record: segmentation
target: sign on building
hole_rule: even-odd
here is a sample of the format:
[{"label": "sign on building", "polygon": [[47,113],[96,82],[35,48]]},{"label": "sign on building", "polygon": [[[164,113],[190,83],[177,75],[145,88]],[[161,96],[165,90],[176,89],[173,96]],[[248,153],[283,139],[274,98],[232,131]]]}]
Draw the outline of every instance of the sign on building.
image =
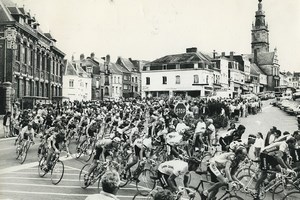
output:
[{"label": "sign on building", "polygon": [[184,103],[182,102],[178,102],[180,103],[177,103],[174,109],[174,111],[180,119],[183,119],[186,114],[186,107]]}]

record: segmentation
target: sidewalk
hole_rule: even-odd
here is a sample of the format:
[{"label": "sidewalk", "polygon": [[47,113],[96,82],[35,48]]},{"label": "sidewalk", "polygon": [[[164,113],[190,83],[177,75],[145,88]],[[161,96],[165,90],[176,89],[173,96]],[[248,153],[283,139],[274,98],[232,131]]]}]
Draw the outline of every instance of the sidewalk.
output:
[{"label": "sidewalk", "polygon": [[4,134],[3,123],[3,119],[4,115],[0,115],[0,139],[3,138],[4,138]]}]

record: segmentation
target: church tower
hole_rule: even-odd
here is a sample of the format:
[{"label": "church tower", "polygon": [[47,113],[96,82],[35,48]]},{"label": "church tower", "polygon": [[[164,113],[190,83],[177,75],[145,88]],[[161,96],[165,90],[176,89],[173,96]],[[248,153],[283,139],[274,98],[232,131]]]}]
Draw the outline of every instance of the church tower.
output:
[{"label": "church tower", "polygon": [[255,24],[252,25],[252,41],[251,45],[252,49],[252,53],[258,52],[257,53],[269,52],[269,33],[268,26],[265,21],[265,13],[262,9],[262,0],[257,0],[259,1],[258,6],[258,11],[256,11],[255,20]]}]

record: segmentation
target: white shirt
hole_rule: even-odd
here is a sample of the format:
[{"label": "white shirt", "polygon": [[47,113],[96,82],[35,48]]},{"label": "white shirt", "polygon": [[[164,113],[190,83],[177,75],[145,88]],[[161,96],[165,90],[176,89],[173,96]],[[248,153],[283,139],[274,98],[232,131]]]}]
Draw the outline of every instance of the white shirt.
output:
[{"label": "white shirt", "polygon": [[260,149],[264,148],[264,140],[261,138],[256,138],[255,143],[252,145],[257,148],[262,148]]},{"label": "white shirt", "polygon": [[173,174],[177,176],[186,174],[188,171],[188,163],[181,160],[170,160],[172,161],[167,161],[159,165],[158,169],[161,173],[169,175]]},{"label": "white shirt", "polygon": [[195,131],[195,133],[204,133],[206,129],[206,125],[205,122],[200,122],[200,120],[197,124]]},{"label": "white shirt", "polygon": [[178,123],[176,127],[176,131],[180,133],[182,133],[189,128],[185,123]]}]

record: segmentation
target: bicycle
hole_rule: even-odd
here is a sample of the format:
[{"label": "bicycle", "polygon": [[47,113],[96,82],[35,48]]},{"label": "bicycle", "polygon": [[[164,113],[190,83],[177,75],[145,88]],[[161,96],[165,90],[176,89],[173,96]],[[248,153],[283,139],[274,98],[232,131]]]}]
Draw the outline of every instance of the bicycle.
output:
[{"label": "bicycle", "polygon": [[29,140],[25,140],[24,142],[24,139],[21,143],[23,144],[17,146],[16,151],[17,156],[16,159],[18,159],[21,165],[22,164],[25,162],[29,148],[30,148],[31,144],[34,144],[33,141]]},{"label": "bicycle", "polygon": [[87,162],[91,159],[93,154],[95,150],[95,138],[93,137],[89,137],[87,138],[83,141],[77,145],[76,149],[77,149],[76,159],[80,158],[82,154],[84,154],[88,157],[84,160]]},{"label": "bicycle", "polygon": [[109,169],[113,169],[117,171],[118,171],[119,163],[118,163],[114,161],[110,160],[106,162],[105,162],[102,164],[100,164],[100,161],[97,161],[97,165],[95,169],[93,170],[92,171],[89,176],[87,174],[91,166],[91,164],[87,164],[83,166],[79,174],[79,180],[81,188],[85,189],[91,185],[98,181],[98,189],[100,193],[100,181],[103,174]]},{"label": "bicycle", "polygon": [[[295,188],[300,191],[299,187],[297,187],[292,181],[288,180],[291,179],[290,174],[285,174],[274,171],[268,170],[267,173],[275,175],[275,179],[270,182],[266,183],[262,183],[262,185],[260,185],[260,191],[259,195],[260,199],[264,199],[266,196],[266,194],[269,190],[272,194],[272,199],[274,200],[278,198],[278,194],[282,193],[286,194],[286,190],[290,191]],[[243,189],[242,192],[248,194],[249,194],[254,197],[255,193],[256,193],[255,188],[257,177],[257,173],[253,173],[251,176],[247,174],[240,177],[239,180],[243,185]]]},{"label": "bicycle", "polygon": [[299,200],[300,198],[300,191],[298,190],[294,191],[292,191],[286,194],[282,199],[283,200]]},{"label": "bicycle", "polygon": [[[49,165],[47,166],[46,167],[47,161],[47,156],[44,156],[40,159],[38,167],[38,172],[40,177],[44,177],[48,172],[51,172],[51,178],[52,184],[56,185],[62,180],[64,173],[64,163],[60,160],[59,159],[60,153],[54,153],[50,159]],[[46,169],[47,167],[47,171]]]}]

